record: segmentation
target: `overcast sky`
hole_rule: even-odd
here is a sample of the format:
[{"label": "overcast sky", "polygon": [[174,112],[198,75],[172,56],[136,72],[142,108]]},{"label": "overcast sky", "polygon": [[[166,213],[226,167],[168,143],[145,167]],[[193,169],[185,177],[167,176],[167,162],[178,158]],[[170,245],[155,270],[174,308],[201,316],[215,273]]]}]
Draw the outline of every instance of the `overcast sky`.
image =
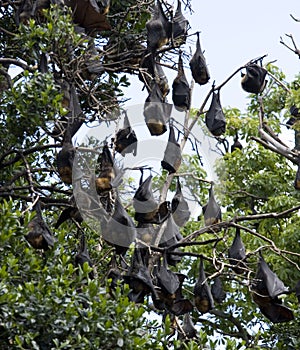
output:
[{"label": "overcast sky", "polygon": [[[296,55],[280,44],[280,36],[285,37],[285,33],[293,34],[296,42],[300,44],[300,23],[295,22],[289,15],[293,14],[295,18],[300,18],[300,5],[299,0],[262,0],[242,1],[238,0],[216,1],[206,1],[192,0],[194,13],[185,12],[185,16],[189,19],[191,27],[190,34],[200,30],[200,40],[211,76],[210,82],[205,86],[197,86],[194,91],[193,106],[198,108],[214,80],[219,84],[238,68],[254,58],[267,54],[264,63],[277,60],[276,64],[285,72],[289,82],[298,73],[300,61]],[[221,102],[224,107],[228,106],[242,108],[246,105],[248,94],[240,88],[240,74],[237,74],[221,91]],[[140,92],[142,85],[138,82],[129,92],[133,104],[142,102],[147,95],[146,91]],[[170,87],[175,75],[164,70],[168,74]],[[188,44],[185,48],[191,48],[192,52],[196,49],[193,44]],[[187,69],[186,74],[190,81],[190,75]],[[167,97],[171,102],[171,93]],[[174,0],[175,6],[178,0]],[[288,44],[290,39],[286,38]]]}]

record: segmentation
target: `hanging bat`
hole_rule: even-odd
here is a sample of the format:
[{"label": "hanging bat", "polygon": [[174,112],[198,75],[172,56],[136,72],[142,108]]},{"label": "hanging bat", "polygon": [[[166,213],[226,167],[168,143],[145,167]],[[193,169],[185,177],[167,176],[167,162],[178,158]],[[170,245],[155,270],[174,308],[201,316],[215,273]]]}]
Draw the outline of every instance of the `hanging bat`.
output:
[{"label": "hanging bat", "polygon": [[180,146],[175,137],[174,128],[170,124],[169,132],[169,136],[167,146],[164,153],[164,157],[161,163],[162,168],[166,170],[171,174],[176,173],[180,166],[182,161],[181,150]]},{"label": "hanging bat", "polygon": [[62,148],[58,154],[57,155],[56,160],[57,170],[61,179],[64,183],[69,185],[72,184],[72,172],[73,164],[75,156],[75,152],[76,152],[72,142],[72,137],[69,126],[67,126],[63,141]]},{"label": "hanging bat", "polygon": [[152,223],[142,223],[138,222],[137,229],[137,239],[141,241],[142,243],[147,245],[149,246],[153,244],[156,232],[156,231]]},{"label": "hanging bat", "polygon": [[199,276],[197,281],[194,287],[194,302],[197,309],[203,314],[208,312],[212,309],[214,308],[214,303],[213,298],[210,287],[209,286],[206,280],[206,277],[204,269],[203,259],[201,257],[200,261],[199,270]]},{"label": "hanging bat", "polygon": [[177,109],[180,111],[185,110],[183,111],[189,110],[190,106],[191,94],[190,88],[184,72],[183,63],[181,55],[181,51],[179,54],[178,65],[178,73],[173,82],[172,87],[172,100],[175,107]]},{"label": "hanging bat", "polygon": [[214,280],[214,283],[212,284],[211,291],[213,298],[217,303],[222,303],[226,298],[226,294],[223,288],[221,279],[218,275]]},{"label": "hanging bat", "polygon": [[[159,243],[159,247],[165,248],[169,248],[179,242],[183,237],[180,232],[178,227],[175,223],[172,216],[169,216],[166,223],[161,239]],[[172,252],[178,252],[181,250],[178,248],[176,248],[172,250],[168,249],[167,260],[168,265],[176,266],[177,263],[181,261],[182,257],[181,256],[176,254],[172,254]]]},{"label": "hanging bat", "polygon": [[174,301],[170,307],[168,307],[169,312],[177,316],[183,315],[192,311],[194,307],[190,300],[186,299],[183,294],[182,292],[183,284],[184,281],[187,276],[181,273],[176,273],[177,276],[180,284],[178,288],[175,293],[175,297]]},{"label": "hanging bat", "polygon": [[112,182],[114,179],[116,174],[115,173],[114,164],[112,156],[110,151],[107,145],[104,145],[101,153],[98,158],[96,171],[98,172],[98,175],[95,180],[96,190],[99,196],[100,195],[109,192],[112,188]]},{"label": "hanging bat", "polygon": [[221,209],[218,203],[216,202],[213,191],[213,186],[212,184],[209,190],[209,199],[207,204],[202,207],[202,209],[204,216],[205,225],[207,226],[215,224],[220,222],[222,219]]},{"label": "hanging bat", "polygon": [[184,316],[183,320],[182,327],[181,326],[183,332],[179,331],[178,332],[178,338],[179,340],[188,339],[192,339],[197,337],[197,331],[196,329],[189,313],[186,313]]},{"label": "hanging bat", "polygon": [[265,79],[267,73],[266,69],[260,66],[255,63],[251,63],[246,66],[246,74],[242,73],[242,77],[241,84],[242,88],[247,92],[257,94],[261,93],[264,89],[267,83]]},{"label": "hanging bat", "polygon": [[144,112],[143,112],[146,124],[149,130],[151,135],[157,136],[161,135],[167,131],[166,122],[169,120],[172,108],[172,105],[164,102],[161,91],[157,83],[154,81],[152,84],[152,88],[145,102],[144,108]]},{"label": "hanging bat", "polygon": [[300,161],[297,168],[297,170],[294,182],[294,187],[296,190],[300,190]]},{"label": "hanging bat", "polygon": [[245,273],[245,268],[246,270],[247,266],[243,261],[245,260],[246,256],[246,251],[240,235],[240,228],[237,227],[236,230],[235,236],[232,244],[228,251],[229,261],[231,265],[235,265],[232,268],[236,273],[241,274]]},{"label": "hanging bat", "polygon": [[111,30],[111,26],[107,20],[106,15],[109,9],[109,1],[105,0],[98,3],[98,1],[90,0],[85,1],[79,0],[64,0],[65,5],[70,7],[72,10],[73,20],[75,24],[85,29],[86,33],[89,34],[93,33],[107,30]]},{"label": "hanging bat", "polygon": [[160,289],[158,294],[160,299],[164,302],[165,305],[171,307],[174,302],[176,298],[176,292],[180,286],[180,282],[178,277],[177,274],[172,271],[168,269],[167,258],[166,253],[164,253],[162,261],[162,264],[160,260],[159,263],[159,267],[156,275],[157,279],[157,284]]},{"label": "hanging bat", "polygon": [[257,290],[262,293],[259,294],[264,294],[266,289],[266,291],[268,296],[272,297],[270,298],[275,298],[282,294],[288,292],[288,288],[284,286],[284,284],[278,277],[270,268],[266,262],[261,254],[259,259],[258,268],[256,275],[256,278],[258,281],[256,285],[256,290]]},{"label": "hanging bat", "polygon": [[81,222],[82,224],[83,219],[77,206],[75,200],[74,196],[73,195],[70,199],[70,206],[63,210],[60,215],[54,227],[56,228],[54,229],[58,229],[61,224],[68,220],[74,220],[80,224]]},{"label": "hanging bat", "polygon": [[175,39],[180,38],[180,40],[176,40],[180,45],[185,43],[188,31],[189,23],[187,19],[183,16],[181,6],[181,2],[182,1],[178,0],[177,4],[177,8],[172,22],[172,38]]},{"label": "hanging bat", "polygon": [[223,134],[225,132],[226,128],[226,121],[225,116],[222,109],[220,101],[220,92],[218,89],[217,92],[213,91],[211,104],[205,116],[205,122],[207,127],[211,133],[215,136],[219,136]]},{"label": "hanging bat", "polygon": [[168,94],[170,90],[167,78],[158,59],[157,61],[156,61],[153,53],[147,49],[146,49],[140,63],[140,68],[138,76],[140,81],[144,83],[146,88],[149,93],[151,92],[154,81],[158,86],[160,90],[161,94],[162,102]]},{"label": "hanging bat", "polygon": [[[81,234],[79,250],[75,257],[75,265],[77,266],[81,266],[83,269],[84,263],[86,263],[92,268],[93,268],[93,264],[90,258],[88,251],[86,242],[85,235],[84,233]],[[94,278],[94,274],[93,270],[89,272],[89,278],[92,279]]]},{"label": "hanging bat", "polygon": [[234,139],[234,142],[231,147],[231,153],[235,151],[237,149],[242,150],[243,148],[242,144],[240,143],[238,138],[238,134],[237,133]]},{"label": "hanging bat", "polygon": [[176,192],[172,200],[171,205],[171,210],[174,221],[178,226],[183,227],[187,221],[188,221],[190,216],[190,212],[189,207],[187,202],[184,198],[182,192],[179,177],[177,177],[177,185]]},{"label": "hanging bat", "polygon": [[114,246],[117,254],[124,255],[128,249],[131,243],[135,241],[136,236],[136,232],[135,225],[133,221],[127,212],[122,205],[118,197],[115,201],[115,206],[113,215],[109,219],[106,226],[102,232],[103,237],[105,241]]},{"label": "hanging bat", "polygon": [[140,223],[150,223],[159,224],[166,220],[170,214],[169,203],[167,200],[159,205],[155,200],[152,191],[152,178],[151,174],[145,181],[142,181],[143,174],[140,181],[140,185],[135,194],[133,200],[133,206],[135,210],[135,214],[134,219]]},{"label": "hanging bat", "polygon": [[109,291],[112,296],[112,291],[114,291],[115,290],[122,279],[121,272],[117,265],[116,257],[115,254],[113,254],[109,266],[110,264],[110,267],[106,276],[108,280],[110,279],[111,281],[109,285]]},{"label": "hanging bat", "polygon": [[161,92],[163,100],[165,100],[165,99],[168,94],[170,90],[168,83],[167,77],[166,76],[159,61],[156,61],[154,67],[154,77],[157,84]]},{"label": "hanging bat", "polygon": [[140,67],[138,77],[141,82],[144,83],[147,90],[149,93],[151,90],[151,84],[153,80],[155,77],[155,67],[156,63],[155,62],[155,58],[152,52],[147,49],[146,49],[141,59],[139,69]]},{"label": "hanging bat", "polygon": [[135,133],[134,130],[132,130],[127,114],[125,114],[123,128],[118,131],[116,135],[116,139],[114,140],[115,146],[116,151],[123,155],[124,157],[126,153],[131,153],[135,156],[136,156],[137,148],[137,138]]},{"label": "hanging bat", "polygon": [[158,300],[157,293],[155,289],[147,266],[148,262],[149,254],[148,255],[149,249],[143,250],[144,254],[142,256],[141,251],[143,251],[139,248],[135,248],[132,258],[131,266],[128,273],[123,276],[124,280],[129,286],[132,289],[128,296],[130,300],[139,303],[143,303],[145,295],[151,294],[154,301]]},{"label": "hanging bat", "polygon": [[272,270],[269,267],[261,255],[260,256],[255,281],[252,285],[252,296],[253,300],[258,306],[260,310],[263,314],[267,318],[274,323],[288,322],[294,319],[293,311],[282,304],[281,300],[277,297],[281,294],[286,293],[288,289]]},{"label": "hanging bat", "polygon": [[151,19],[146,23],[147,37],[147,47],[149,51],[154,52],[159,48],[166,44],[171,36],[171,23],[166,16],[164,12],[161,4],[159,0],[158,0],[156,5],[155,5]]},{"label": "hanging bat", "polygon": [[189,63],[193,79],[199,84],[201,85],[205,85],[209,80],[210,79],[210,75],[208,69],[205,58],[201,49],[200,42],[199,32],[198,31],[197,36],[196,50]]},{"label": "hanging bat", "polygon": [[43,218],[41,208],[39,200],[34,206],[34,209],[37,215],[28,223],[28,227],[29,231],[25,238],[30,244],[33,248],[47,250],[54,247],[55,239],[51,231],[46,223]]}]

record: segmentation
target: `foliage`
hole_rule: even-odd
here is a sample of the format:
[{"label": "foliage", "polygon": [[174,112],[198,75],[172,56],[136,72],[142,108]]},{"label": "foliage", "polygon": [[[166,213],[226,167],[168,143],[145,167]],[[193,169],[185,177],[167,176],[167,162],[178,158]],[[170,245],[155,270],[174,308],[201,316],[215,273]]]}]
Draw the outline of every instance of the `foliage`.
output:
[{"label": "foliage", "polygon": [[[299,230],[299,191],[294,185],[300,155],[296,148],[285,146],[279,139],[290,116],[290,106],[300,107],[299,75],[290,83],[285,82],[285,75],[277,66],[268,63],[268,83],[261,94],[249,94],[249,103],[245,112],[231,106],[225,109],[226,133],[214,137],[205,128],[205,104],[199,109],[181,113],[182,120],[171,120],[179,131],[181,147],[185,150],[179,170],[174,175],[163,169],[153,177],[153,191],[156,202],[171,201],[177,189],[177,177],[179,177],[184,196],[196,207],[187,223],[179,229],[169,246],[150,240],[143,258],[149,253],[150,259],[146,268],[157,292],[162,292],[157,275],[162,256],[182,258],[169,266],[169,271],[186,274],[181,297],[192,302],[191,316],[196,329],[196,336],[190,338],[184,330],[184,314],[176,315],[165,300],[161,306],[149,290],[142,302],[133,303],[132,292],[135,286],[127,284],[129,274],[136,274],[134,243],[123,253],[117,254],[119,239],[112,243],[100,234],[106,232],[97,215],[91,220],[82,221],[70,216],[59,227],[55,226],[62,212],[73,207],[78,188],[86,194],[97,193],[93,198],[86,196],[82,200],[92,208],[91,212],[112,214],[118,199],[124,200],[124,211],[137,223],[132,198],[139,185],[138,176],[115,171],[112,188],[99,194],[95,189],[93,170],[102,171],[95,163],[106,144],[116,157],[114,144],[126,98],[123,91],[129,86],[133,74],[141,80],[141,89],[154,81],[164,87],[164,76],[148,69],[145,79],[141,74],[149,53],[166,68],[176,69],[179,50],[187,64],[191,57],[184,41],[170,39],[154,51],[149,50],[149,29],[146,25],[152,17],[153,1],[134,1],[112,0],[107,15],[96,11],[101,24],[107,20],[112,28],[91,30],[82,23],[72,23],[77,11],[52,0],[50,8],[25,10],[30,1],[6,2],[0,8],[0,145],[0,205],[2,210],[0,244],[1,261],[0,272],[0,349],[212,349],[298,349],[299,305],[294,288],[300,279]],[[273,323],[263,315],[253,300],[253,290],[260,252],[270,267],[290,290],[279,299],[293,311],[295,319],[287,323]],[[87,127],[114,128],[105,139],[89,138],[89,148],[83,143],[76,148],[86,153],[78,162],[85,167],[86,173],[79,173],[80,181],[74,175],[72,184],[64,182],[58,170],[58,153],[66,146],[69,131],[73,140],[84,123]],[[207,282],[210,287],[219,276],[227,296],[223,302],[216,301],[212,309],[203,314],[194,306],[194,286],[199,276],[199,258],[203,258]],[[41,204],[42,218],[53,234],[54,244],[53,249],[34,249],[28,239],[33,216],[38,217],[37,202]],[[238,226],[241,230],[241,236],[246,249],[247,272],[238,275],[227,256]],[[194,135],[194,126],[201,128],[220,156],[215,169],[219,182],[213,184],[208,174],[203,140]],[[212,224],[205,224],[202,207],[208,203],[211,187],[222,210],[222,220]],[[78,266],[76,258],[81,250],[80,236],[85,237],[92,267],[86,262]],[[229,151],[235,137],[241,141],[243,148]],[[171,7],[163,0],[162,7],[170,19]],[[154,226],[158,237],[165,223],[156,222]],[[112,279],[111,270],[121,275],[117,282]],[[132,167],[132,171],[149,172],[147,168]],[[191,9],[190,1],[185,0],[186,9]],[[11,67],[17,67],[17,72],[13,77]],[[114,234],[109,221],[108,232]],[[291,128],[297,130],[297,121]],[[206,96],[207,102],[213,89]]]}]

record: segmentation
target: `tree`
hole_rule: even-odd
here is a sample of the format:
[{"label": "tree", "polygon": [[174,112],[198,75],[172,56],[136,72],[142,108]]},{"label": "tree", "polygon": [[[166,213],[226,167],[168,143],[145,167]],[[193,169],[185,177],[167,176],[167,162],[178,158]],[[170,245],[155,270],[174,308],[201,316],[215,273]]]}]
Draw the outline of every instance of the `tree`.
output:
[{"label": "tree", "polygon": [[[207,85],[210,77],[197,32],[196,47],[191,55],[187,51],[188,23],[180,9],[182,3],[187,11],[192,9],[189,1],[178,1],[177,11],[165,1],[57,1],[24,1],[2,2],[0,19],[1,153],[1,244],[0,343],[2,349],[75,349],[80,348],[123,349],[183,349],[216,348],[222,344],[228,349],[262,348],[295,349],[299,348],[299,291],[296,285],[300,279],[298,226],[299,220],[299,150],[298,139],[299,77],[287,84],[283,71],[270,63],[263,65],[264,57],[256,58],[241,66],[219,85],[213,85],[198,111],[190,107],[193,84]],[[132,117],[124,105],[131,75],[137,75],[149,95],[140,111],[151,142],[164,138],[165,149],[159,172],[156,176],[147,162],[127,168],[125,161],[141,143],[132,127]],[[249,105],[245,112],[221,106],[220,95],[227,82],[238,72],[245,72],[241,87],[249,92]],[[220,155],[215,171],[218,176],[217,184],[210,178],[202,148],[205,136]],[[98,126],[108,137],[98,140],[92,137],[80,144],[74,141],[85,126]],[[286,125],[295,131],[295,146],[292,150],[279,138]],[[172,85],[172,104],[167,102],[170,87],[162,68],[177,71],[177,76]],[[185,198],[189,196],[202,213],[197,217],[190,217],[191,209]],[[194,81],[190,86],[183,72],[190,68]],[[194,131],[198,126],[202,131],[203,140],[199,140]],[[17,73],[10,69],[13,65],[19,68]],[[180,144],[175,136],[176,129],[180,136]]]}]

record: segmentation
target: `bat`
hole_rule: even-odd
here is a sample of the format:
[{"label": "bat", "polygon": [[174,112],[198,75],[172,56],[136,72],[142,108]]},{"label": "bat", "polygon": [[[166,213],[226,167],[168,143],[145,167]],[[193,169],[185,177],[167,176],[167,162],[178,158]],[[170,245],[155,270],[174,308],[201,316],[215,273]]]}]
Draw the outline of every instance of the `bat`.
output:
[{"label": "bat", "polygon": [[90,0],[85,1],[79,0],[65,0],[64,3],[72,9],[73,19],[74,23],[79,26],[85,29],[86,33],[89,34],[103,31],[107,30],[111,30],[111,26],[107,20],[106,15],[109,9],[109,5],[110,1],[104,0],[100,1]]},{"label": "bat", "polygon": [[181,149],[179,144],[176,140],[173,126],[169,126],[169,136],[167,146],[164,153],[164,157],[161,163],[162,168],[166,170],[171,174],[176,173],[179,168],[181,164],[182,158],[181,153]]},{"label": "bat", "polygon": [[178,73],[173,82],[172,87],[172,100],[175,107],[177,109],[180,111],[184,111],[189,110],[190,106],[191,96],[190,97],[191,92],[190,89],[189,84],[186,78],[183,66],[183,62],[182,60],[181,53],[179,53],[178,66]]},{"label": "bat", "polygon": [[184,198],[182,192],[179,177],[177,177],[177,185],[176,192],[172,200],[171,205],[171,210],[173,219],[176,225],[183,227],[187,221],[188,221],[190,216],[190,212],[189,207],[187,202]]},{"label": "bat", "polygon": [[72,219],[79,223],[79,224],[82,223],[83,219],[77,206],[75,200],[74,196],[72,196],[70,200],[70,206],[63,210],[60,215],[54,227],[56,228],[54,229],[58,229],[61,224],[68,220],[72,220]]},{"label": "bat", "polygon": [[214,308],[214,303],[213,298],[210,287],[207,282],[205,273],[204,268],[203,260],[204,259],[200,258],[199,270],[199,274],[198,278],[194,287],[194,301],[195,305],[199,312],[203,314],[209,312],[210,310]]},{"label": "bat", "polygon": [[235,151],[237,149],[242,150],[243,148],[242,144],[240,143],[238,139],[238,136],[237,133],[234,139],[234,142],[231,147],[231,153]]},{"label": "bat", "polygon": [[57,170],[61,179],[64,183],[68,185],[72,184],[72,169],[75,156],[75,149],[72,143],[72,137],[68,126],[67,128],[64,137],[63,141],[62,148],[58,154],[57,155],[56,160]]},{"label": "bat", "polygon": [[220,304],[221,303],[226,299],[226,294],[223,288],[221,279],[218,275],[214,280],[213,285],[212,283],[211,291],[213,298],[216,302]]},{"label": "bat", "polygon": [[149,93],[151,90],[151,84],[153,80],[155,77],[155,65],[156,65],[154,56],[152,52],[147,49],[146,49],[141,59],[139,69],[138,77],[140,81],[144,83],[147,90]]},{"label": "bat", "polygon": [[266,290],[267,291],[267,295],[271,297],[272,299],[277,297],[282,294],[288,292],[288,288],[284,286],[284,284],[278,277],[270,268],[266,262],[261,253],[259,260],[258,267],[256,275],[256,278],[258,281],[256,285],[256,290],[261,293],[259,294],[264,294]]},{"label": "bat", "polygon": [[95,180],[96,190],[99,196],[100,195],[109,192],[112,188],[112,182],[114,179],[116,174],[115,173],[114,164],[112,156],[110,151],[107,145],[104,145],[101,153],[98,158],[97,163],[96,171],[97,171],[99,175],[97,176]]},{"label": "bat", "polygon": [[169,120],[172,108],[172,105],[164,102],[161,91],[157,83],[154,81],[150,92],[145,102],[144,108],[144,112],[143,112],[146,124],[149,130],[151,135],[157,136],[161,135],[167,131],[166,122]]},{"label": "bat", "polygon": [[[242,261],[244,261],[246,257],[246,251],[240,235],[240,228],[237,227],[236,230],[235,236],[231,246],[228,251],[229,261],[231,265],[235,266],[231,268],[238,274],[242,274],[246,271],[242,268],[247,268],[246,264]],[[241,268],[238,267],[243,267]]]},{"label": "bat", "polygon": [[142,223],[138,222],[137,227],[137,239],[143,242],[143,243],[147,245],[151,245],[155,242],[153,241],[155,237],[156,231],[152,223]]},{"label": "bat", "polygon": [[[85,235],[83,232],[81,235],[80,241],[80,245],[78,253],[75,256],[75,265],[77,266],[81,266],[83,269],[84,263],[86,263],[92,268],[93,268],[93,264],[90,258],[88,251],[86,242]],[[94,277],[94,272],[90,270],[89,275],[90,279],[93,279]]]},{"label": "bat", "polygon": [[268,302],[264,301],[264,305],[263,306],[259,306],[259,308],[263,315],[273,322],[274,323],[279,323],[293,321],[294,317],[292,310],[285,306],[274,302]]},{"label": "bat", "polygon": [[158,61],[156,61],[154,67],[154,75],[156,83],[157,83],[162,95],[163,100],[165,100],[166,96],[167,96],[170,90],[167,78],[162,68],[161,63],[160,65]]},{"label": "bat", "polygon": [[[175,223],[172,217],[173,216],[169,216],[166,223],[161,239],[159,243],[159,247],[165,248],[169,248],[179,242],[183,237],[180,233],[179,228]],[[176,254],[172,254],[172,252],[180,252],[180,248],[176,248],[172,250],[168,249],[167,260],[168,264],[174,266],[176,266],[177,263],[181,261],[182,257],[181,256]]]},{"label": "bat", "polygon": [[154,7],[151,19],[146,23],[147,37],[147,47],[149,51],[154,52],[159,48],[166,44],[171,36],[171,23],[166,16],[164,12],[161,4],[159,0],[158,0],[156,5]]},{"label": "bat", "polygon": [[207,226],[215,224],[223,220],[222,219],[221,209],[219,205],[216,201],[214,195],[213,189],[213,185],[212,184],[209,190],[209,198],[207,204],[202,207],[202,209],[204,216],[205,225]]},{"label": "bat", "polygon": [[67,102],[64,103],[69,103],[69,111],[67,115],[67,124],[63,139],[61,151],[57,154],[56,161],[57,169],[61,179],[66,184],[72,184],[72,169],[75,156],[75,149],[72,143],[72,138],[83,124],[83,119],[80,117],[82,113],[77,94],[74,85],[69,86],[67,83],[61,82],[61,86],[65,92]]},{"label": "bat", "polygon": [[16,15],[16,22],[18,26],[21,22],[22,23],[26,25],[28,24],[29,19],[40,14],[41,14],[42,10],[50,7],[50,0],[39,0],[33,3],[32,1],[28,0],[23,0],[19,6]]},{"label": "bat", "polygon": [[147,266],[148,264],[148,249],[143,250],[144,254],[141,254],[142,250],[139,248],[135,248],[132,258],[131,265],[129,270],[127,274],[123,276],[124,281],[128,284],[131,289],[131,291],[128,296],[130,300],[139,303],[143,303],[144,298],[147,294],[151,294],[153,299],[156,300],[158,299],[157,293],[155,289]]},{"label": "bat", "polygon": [[220,101],[220,94],[219,89],[217,92],[213,91],[212,94],[212,98],[210,107],[205,116],[205,122],[208,129],[214,136],[219,136],[223,134],[225,132],[226,128],[226,121],[225,116],[222,109]]},{"label": "bat", "polygon": [[246,66],[246,74],[242,73],[242,76],[241,85],[244,91],[251,93],[257,94],[262,92],[263,91],[265,87],[267,82],[265,79],[267,73],[266,69],[260,66],[255,63],[251,63],[247,65]]},{"label": "bat", "polygon": [[29,231],[25,238],[32,247],[36,249],[42,249],[46,251],[54,246],[55,240],[51,231],[46,223],[43,218],[41,208],[39,200],[34,206],[34,210],[36,211],[36,216],[28,223],[28,227]]},{"label": "bat", "polygon": [[209,82],[210,76],[206,62],[205,58],[202,51],[200,44],[200,40],[199,33],[198,31],[197,35],[196,50],[189,63],[193,79],[200,85],[204,85]]},{"label": "bat", "polygon": [[291,109],[289,110],[291,115],[296,118],[299,118],[300,116],[299,109],[294,105],[293,105],[289,108]]},{"label": "bat", "polygon": [[135,157],[136,156],[137,148],[137,138],[135,133],[134,130],[132,130],[127,114],[125,114],[123,128],[118,131],[116,135],[116,139],[114,141],[116,151],[119,153],[123,156],[128,153],[132,153]]},{"label": "bat", "polygon": [[181,273],[176,273],[177,276],[179,281],[179,288],[176,290],[175,295],[175,299],[170,308],[169,306],[168,309],[173,315],[178,316],[183,315],[192,311],[194,306],[193,305],[190,300],[184,298],[182,291],[183,283],[185,279],[187,276]]},{"label": "bat", "polygon": [[140,63],[140,68],[138,76],[140,81],[144,83],[146,88],[148,92],[151,92],[154,81],[159,87],[161,93],[161,97],[163,101],[170,91],[167,78],[165,74],[159,61],[156,61],[152,52],[146,49]]},{"label": "bat", "polygon": [[150,175],[146,180],[142,181],[143,176],[142,174],[140,181],[140,185],[135,194],[133,198],[133,206],[135,210],[135,214],[134,219],[140,223],[150,223],[159,224],[166,220],[170,214],[169,204],[168,200],[160,204],[155,201],[152,190],[152,176]]},{"label": "bat", "polygon": [[294,183],[294,187],[296,190],[300,190],[300,164],[299,162],[297,169],[295,178]]},{"label": "bat", "polygon": [[175,39],[179,39],[180,37],[180,40],[175,40],[180,44],[184,44],[186,41],[186,39],[188,31],[189,23],[187,19],[183,16],[181,6],[181,1],[179,0],[177,2],[177,8],[174,15],[172,23],[172,38]]},{"label": "bat", "polygon": [[293,311],[283,305],[281,301],[278,297],[279,295],[287,292],[288,288],[284,286],[284,284],[277,276],[269,267],[265,261],[262,255],[260,255],[258,266],[256,274],[255,281],[252,285],[252,296],[253,300],[258,306],[263,315],[267,318],[274,323],[288,322],[294,319]]},{"label": "bat", "polygon": [[182,327],[183,332],[179,331],[178,334],[178,338],[179,340],[188,339],[192,339],[197,337],[197,331],[196,329],[189,313],[186,313],[184,316],[182,325],[181,329]]},{"label": "bat", "polygon": [[159,265],[156,274],[157,281],[157,285],[159,288],[158,296],[165,305],[171,308],[176,298],[176,292],[180,286],[180,282],[177,274],[172,271],[168,269],[167,258],[166,253],[164,253],[162,260],[163,261],[159,260]]},{"label": "bat", "polygon": [[105,241],[114,246],[117,254],[124,255],[131,243],[135,241],[136,235],[136,230],[135,225],[132,219],[124,208],[119,199],[117,198],[115,201],[115,205],[113,215],[109,219],[102,232],[103,237]]},{"label": "bat", "polygon": [[111,259],[110,266],[109,270],[107,274],[107,278],[108,280],[110,279],[111,281],[109,285],[110,290],[110,294],[112,294],[112,291],[114,291],[118,285],[118,284],[122,279],[121,272],[117,265],[116,259],[116,255],[115,257],[114,253]]}]

